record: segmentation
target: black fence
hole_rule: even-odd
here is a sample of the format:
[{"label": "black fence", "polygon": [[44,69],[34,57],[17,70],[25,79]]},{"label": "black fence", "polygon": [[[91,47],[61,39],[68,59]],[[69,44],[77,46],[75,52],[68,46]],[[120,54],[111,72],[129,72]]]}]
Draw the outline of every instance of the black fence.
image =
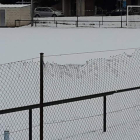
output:
[{"label": "black fence", "polygon": [[[105,132],[111,129],[117,132],[116,127],[120,129],[130,122],[135,121],[135,123],[140,121],[139,111],[140,107],[139,100],[140,102],[139,89],[140,89],[139,82],[139,50],[137,50],[131,55],[127,55],[125,54],[116,56],[109,59],[97,59],[88,61],[83,65],[75,65],[70,64],[66,65],[61,65],[54,63],[44,62],[44,57],[42,53],[40,55],[40,60],[21,61],[2,65],[0,65],[1,76],[2,80],[1,85],[1,111],[0,109],[1,124],[0,139],[9,140],[25,139],[33,140],[37,139],[44,140],[52,139],[50,140],[71,139],[85,139],[86,134],[90,138],[100,139],[101,132]],[[136,124],[130,124],[132,130],[132,127],[137,128]],[[135,139],[139,139],[138,135],[134,135]]]},{"label": "black fence", "polygon": [[[109,20],[111,21],[107,20],[109,21],[104,20],[96,21],[96,20],[94,21],[90,20],[92,21],[76,20],[55,20],[57,19],[51,20],[44,20],[40,19],[38,20],[32,20],[34,21],[28,20],[15,20],[15,27],[25,26],[26,24],[23,22],[28,22],[28,24],[29,26],[32,22],[34,27],[83,27],[100,28],[127,28],[127,21],[121,20],[123,21],[115,20],[113,21]],[[140,21],[129,21],[129,23],[134,24],[134,25],[135,26],[131,25],[129,27],[130,29],[131,27],[132,26],[132,28],[139,28],[140,24]]]},{"label": "black fence", "polygon": [[[74,20],[55,20],[57,19],[51,20],[44,20],[40,19],[38,20],[32,20],[34,21],[28,20],[15,20],[15,27],[23,26],[26,24],[21,25],[23,24],[21,23],[28,22],[30,23],[28,24],[29,26],[32,21],[33,25],[33,26],[38,27],[38,26],[45,27],[85,27],[100,28],[126,28],[126,26],[127,22],[125,21],[98,21],[95,20],[95,21]],[[140,21],[137,21],[137,23],[140,22]],[[135,20],[134,22],[136,22]]]}]

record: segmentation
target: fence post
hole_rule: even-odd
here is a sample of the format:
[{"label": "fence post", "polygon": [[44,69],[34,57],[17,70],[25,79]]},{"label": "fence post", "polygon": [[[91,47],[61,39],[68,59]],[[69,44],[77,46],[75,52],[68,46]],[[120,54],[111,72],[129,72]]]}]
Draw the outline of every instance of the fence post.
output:
[{"label": "fence post", "polygon": [[57,20],[56,22],[56,28],[57,26]]},{"label": "fence post", "polygon": [[32,27],[34,23],[33,22],[34,11],[33,8],[33,0],[31,0],[31,27]]},{"label": "fence post", "polygon": [[103,24],[103,9],[102,11],[102,26]]},{"label": "fence post", "polygon": [[29,140],[32,140],[32,109],[29,109]]},{"label": "fence post", "polygon": [[100,20],[99,22],[99,29],[100,27]]},{"label": "fence post", "polygon": [[55,23],[55,15],[54,17],[54,25]]},{"label": "fence post", "polygon": [[4,140],[9,140],[9,131],[4,131]]},{"label": "fence post", "polygon": [[78,26],[78,17],[77,15],[76,26],[77,28]]},{"label": "fence post", "polygon": [[36,19],[35,21],[35,28],[36,26]]},{"label": "fence post", "polygon": [[44,62],[43,61],[44,53],[40,53],[40,140],[43,140],[43,64]]},{"label": "fence post", "polygon": [[103,96],[103,132],[106,132],[106,96]]},{"label": "fence post", "polygon": [[121,13],[121,29],[122,27],[122,11]]}]

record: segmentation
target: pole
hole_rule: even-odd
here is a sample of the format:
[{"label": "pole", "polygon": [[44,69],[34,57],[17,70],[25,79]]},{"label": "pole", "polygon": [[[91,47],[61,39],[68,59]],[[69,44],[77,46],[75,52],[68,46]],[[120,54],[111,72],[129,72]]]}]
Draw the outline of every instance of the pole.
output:
[{"label": "pole", "polygon": [[123,11],[122,4],[122,0],[120,1],[121,3],[121,29],[122,27],[122,9]]},{"label": "pole", "polygon": [[57,26],[57,20],[56,22],[56,28]]},{"label": "pole", "polygon": [[43,59],[44,56],[43,55],[45,54],[41,53],[40,54],[40,140],[43,140],[43,62],[44,64]]},{"label": "pole", "polygon": [[102,10],[102,26],[103,24],[103,8]]},{"label": "pole", "polygon": [[34,14],[33,7],[33,0],[31,0],[31,28],[33,25],[33,18]]},{"label": "pole", "polygon": [[127,5],[127,10],[126,23],[127,28],[128,26],[128,18],[129,10],[128,12],[129,8]]},{"label": "pole", "polygon": [[106,132],[106,96],[103,96],[103,132]]},{"label": "pole", "polygon": [[29,140],[32,140],[32,109],[29,109]]},{"label": "pole", "polygon": [[77,24],[76,22],[77,26],[75,27],[78,27],[78,15],[77,18]]}]

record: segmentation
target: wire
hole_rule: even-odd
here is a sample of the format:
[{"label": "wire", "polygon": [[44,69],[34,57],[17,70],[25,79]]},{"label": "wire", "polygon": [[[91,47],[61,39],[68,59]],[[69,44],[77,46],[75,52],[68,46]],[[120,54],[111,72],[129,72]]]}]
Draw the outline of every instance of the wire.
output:
[{"label": "wire", "polygon": [[22,60],[12,62],[1,64],[0,65],[0,66],[3,65],[14,63],[22,62],[32,60],[33,61],[35,59],[39,59],[41,57],[36,57],[34,58],[33,58]]},{"label": "wire", "polygon": [[[102,116],[104,114],[97,114],[97,115],[85,117],[78,118],[69,120],[65,120],[59,121],[48,123],[43,123],[46,124],[56,124],[68,122],[75,121],[79,120],[86,119],[98,116]],[[123,109],[110,112],[106,113],[109,114],[116,113],[126,110],[138,107],[140,107],[140,105],[137,105]],[[34,127],[35,127],[35,126],[34,125]]]},{"label": "wire", "polygon": [[50,57],[57,56],[61,56],[74,55],[79,54],[77,55],[83,54],[96,53],[104,52],[117,51],[130,50],[140,49],[140,48],[126,48],[128,49],[123,49],[109,50],[99,51],[87,52],[75,53],[65,54],[51,55],[43,56],[46,57]]},{"label": "wire", "polygon": [[[55,121],[57,122],[43,123],[47,125],[54,124],[64,123],[68,122],[81,120],[86,119],[92,118],[97,116],[101,116],[104,114],[96,114],[98,115],[83,117],[69,120]],[[138,107],[140,107],[140,105],[137,105],[123,109],[110,112],[106,113],[109,114],[116,113],[117,111],[117,113],[125,110],[132,109]],[[27,128],[23,129],[11,132],[9,133],[18,133],[19,132],[28,130],[30,128]],[[36,125],[31,128],[34,128],[39,127],[39,125]],[[97,130],[101,130],[103,129],[99,129]],[[5,135],[3,134],[1,135],[0,136]],[[116,126],[118,125],[113,125]],[[97,131],[96,129],[95,131]],[[92,132],[94,132],[93,130]]]},{"label": "wire", "polygon": [[[101,129],[96,129],[94,130],[81,133],[78,133],[74,135],[66,136],[68,137],[58,138],[60,139],[63,140],[61,139],[66,139],[75,137],[81,135],[89,134],[95,132],[103,130]],[[120,123],[122,124],[114,125],[107,127],[109,129],[113,127],[121,126],[122,125],[127,124],[125,123]],[[21,130],[10,132],[11,133],[15,133],[23,131],[30,129],[28,128],[26,129]],[[136,120],[138,123],[140,120]],[[1,136],[5,135],[3,134],[1,135],[0,136]],[[54,139],[54,140],[58,140],[59,139]]]},{"label": "wire", "polygon": [[[59,56],[64,56],[70,55],[74,55],[78,54],[76,55],[84,54],[95,53],[106,52],[113,51],[117,51],[130,50],[140,49],[140,48],[126,48],[128,49],[123,49],[109,50],[99,51],[87,52],[75,53],[65,54],[51,55],[44,56],[44,57],[48,57]],[[16,61],[7,63],[1,64],[0,65],[11,64],[11,63],[15,63],[19,62],[32,60],[40,58],[41,57],[34,57],[36,58],[31,58],[23,60]]]},{"label": "wire", "polygon": [[[57,139],[53,139],[53,140],[57,140],[62,139],[60,140],[65,139],[67,139],[75,137],[81,135],[89,134],[95,132],[103,130],[101,129],[96,129],[94,130],[81,133],[78,133],[74,135],[72,135],[65,137]],[[128,123],[120,123],[122,124],[114,125],[107,127],[109,129],[114,127],[121,126],[126,124]],[[140,120],[136,120],[138,123]]]}]

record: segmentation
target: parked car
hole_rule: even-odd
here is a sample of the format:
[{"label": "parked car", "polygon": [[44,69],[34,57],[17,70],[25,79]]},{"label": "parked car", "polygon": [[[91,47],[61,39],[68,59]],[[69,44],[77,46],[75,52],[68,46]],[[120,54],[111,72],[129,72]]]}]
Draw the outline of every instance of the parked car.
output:
[{"label": "parked car", "polygon": [[106,16],[115,16],[126,15],[127,14],[127,10],[125,9],[116,9],[112,11],[106,13]]},{"label": "parked car", "polygon": [[59,11],[52,7],[39,7],[35,8],[34,12],[34,16],[37,17],[53,17],[64,16],[63,12]]}]

